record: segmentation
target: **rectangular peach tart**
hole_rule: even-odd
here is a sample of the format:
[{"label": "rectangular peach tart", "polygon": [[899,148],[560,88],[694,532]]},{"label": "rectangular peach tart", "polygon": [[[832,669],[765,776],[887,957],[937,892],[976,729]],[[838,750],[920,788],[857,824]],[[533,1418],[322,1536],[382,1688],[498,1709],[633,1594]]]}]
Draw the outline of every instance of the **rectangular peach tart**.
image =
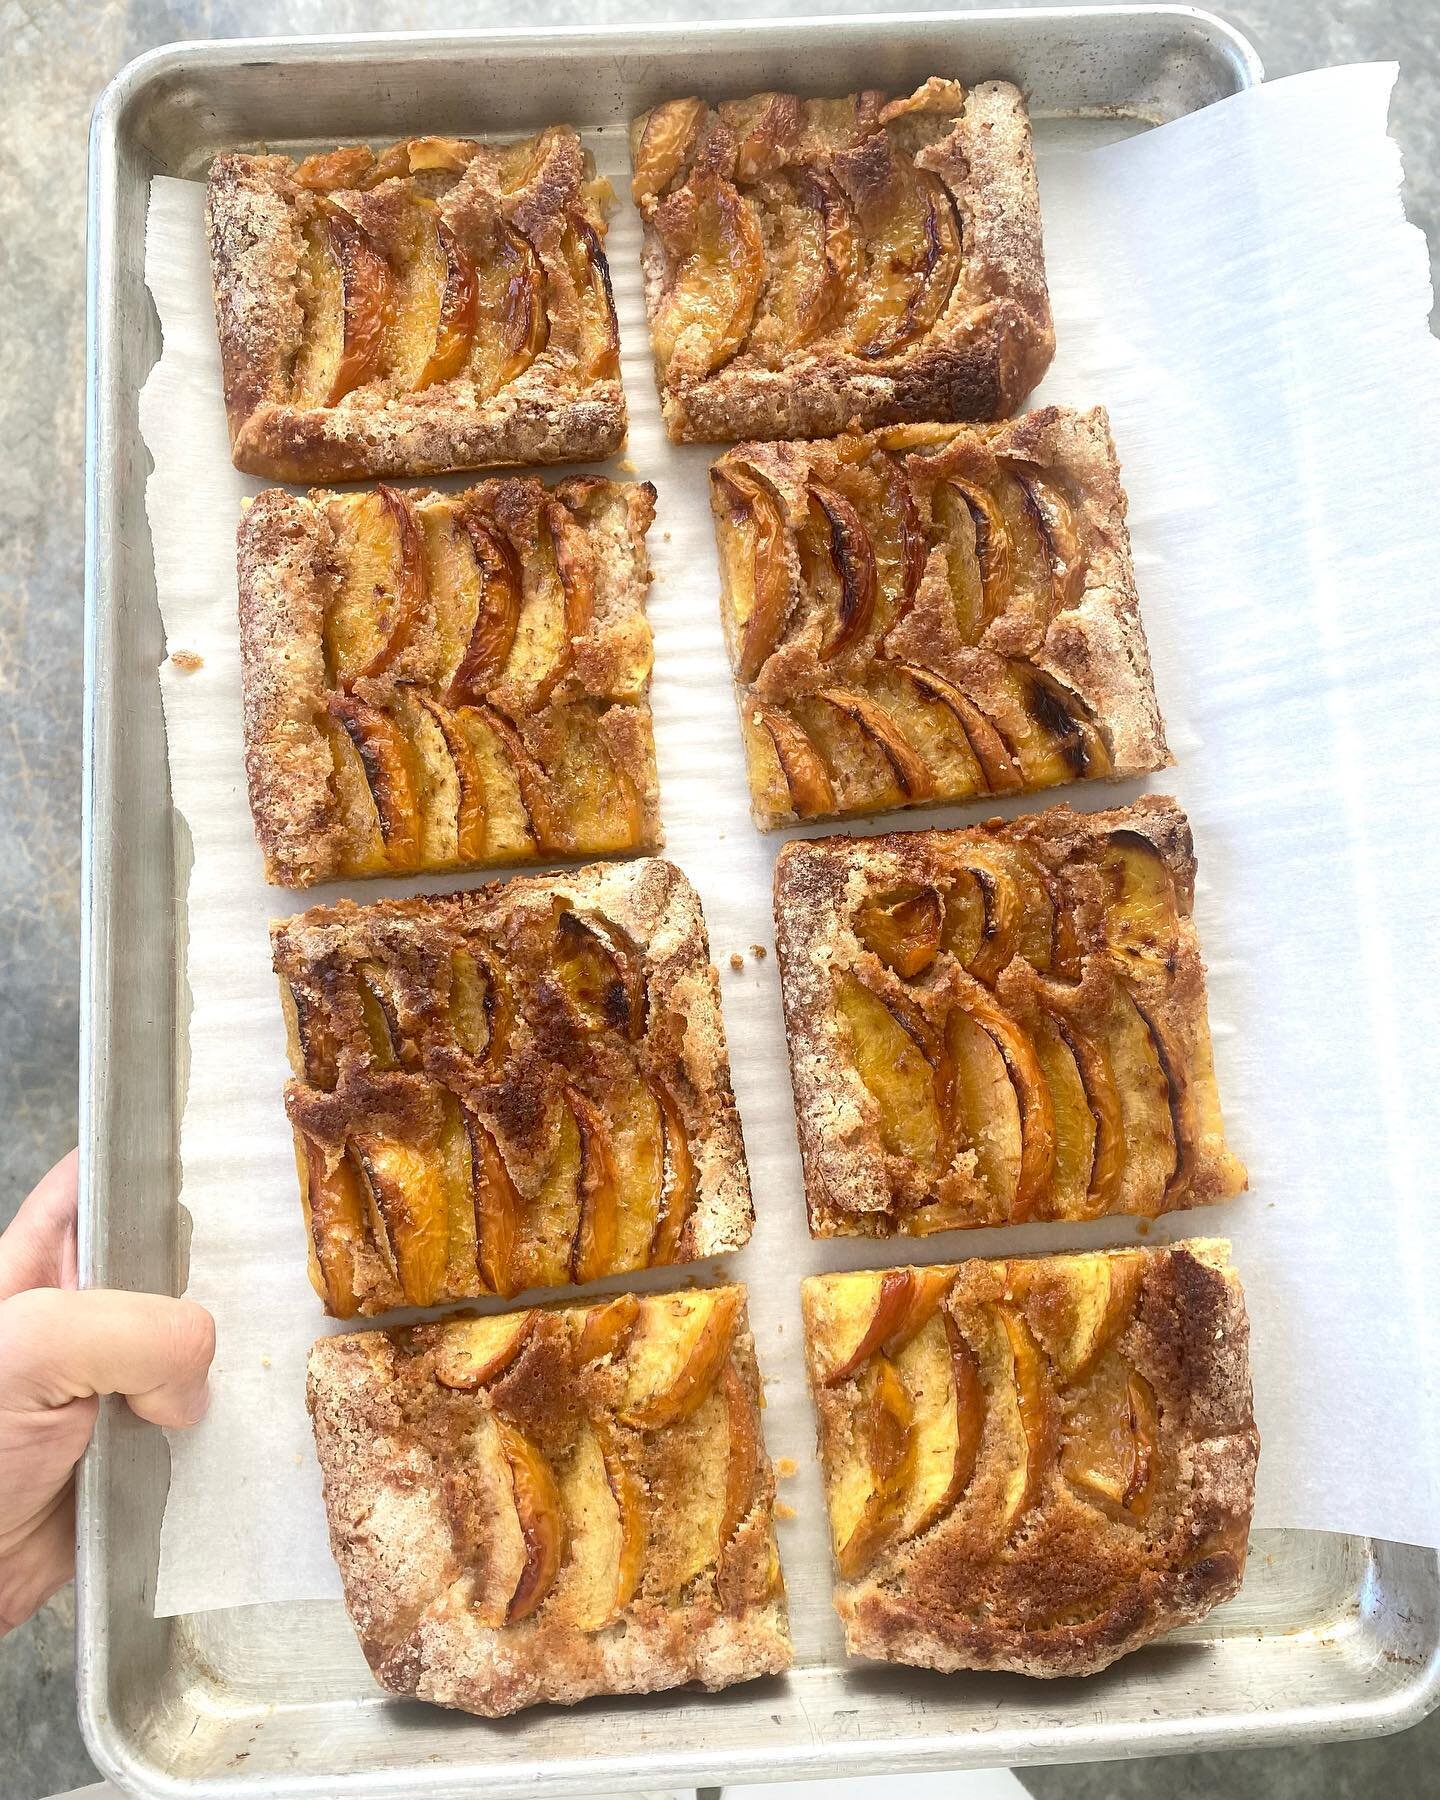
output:
[{"label": "rectangular peach tart", "polygon": [[1207,1017],[1203,964],[1191,915],[1196,865],[1189,825],[1173,799],[1146,796],[1131,806],[1087,815],[1064,807],[971,829],[790,842],[781,849],[775,876],[776,939],[811,1233],[881,1235],[1126,1213],[1151,1216],[1224,1198],[1244,1187],[1244,1169],[1226,1148]]},{"label": "rectangular peach tart", "polygon": [[955,80],[932,78],[906,98],[868,90],[840,99],[807,99],[774,91],[711,106],[694,97],[669,101],[642,115],[632,126],[633,196],[644,224],[644,283],[665,421],[671,438],[687,442],[820,435],[902,421],[999,418],[1014,411],[1048,366],[1054,347],[1029,120],[1020,91],[1005,81],[985,81],[967,91]]},{"label": "rectangular peach tart", "polygon": [[238,579],[246,762],[251,806],[270,881],[297,888],[332,878],[432,871],[658,848],[661,839],[649,693],[653,644],[644,606],[650,574],[644,539],[655,510],[652,486],[585,477],[547,486],[532,476],[489,479],[463,491],[264,492],[247,508],[238,533]]},{"label": "rectangular peach tart", "polygon": [[571,1703],[592,1695],[646,1692],[694,1681],[712,1689],[786,1669],[792,1659],[773,1521],[774,1483],[760,1427],[761,1394],[742,1288],[732,1286],[519,1312],[321,1339],[311,1351],[308,1388],[332,1544],[353,1623],[375,1677],[390,1691],[495,1717],[541,1701]]},{"label": "rectangular peach tart", "polygon": [[1086,778],[1116,779],[1162,768],[1169,762],[1136,595],[1122,491],[1106,414],[1049,407],[994,427],[911,426],[820,442],[740,445],[715,463],[711,479],[722,575],[722,614],[737,691],[755,818],[763,830],[796,821],[1035,791]]},{"label": "rectangular peach tart", "polygon": [[602,240],[611,193],[573,129],[557,125],[523,141],[501,145],[426,136],[394,144],[377,155],[361,144],[306,157],[236,153],[216,157],[208,180],[206,216],[226,407],[235,466],[248,473],[295,482],[434,473],[497,464],[587,460],[609,455],[625,440],[626,415],[619,377],[618,332]]},{"label": "rectangular peach tart", "polygon": [[1176,1246],[811,1277],[802,1286],[806,1346],[837,1573],[835,1599],[851,1654],[941,1669],[1004,1669],[1042,1677],[1090,1674],[1169,1629],[1197,1620],[1238,1591],[1244,1573],[1257,1455],[1243,1294],[1223,1243],[1193,1242]]},{"label": "rectangular peach tart", "polygon": [[698,898],[682,874],[666,861],[585,867],[560,878],[520,878],[446,896],[314,908],[271,928],[295,1077],[286,1088],[309,1240],[312,1281],[330,1312],[342,1317],[576,1282],[728,1252],[749,1239],[752,1211],[744,1151],[731,1085],[718,990]]}]

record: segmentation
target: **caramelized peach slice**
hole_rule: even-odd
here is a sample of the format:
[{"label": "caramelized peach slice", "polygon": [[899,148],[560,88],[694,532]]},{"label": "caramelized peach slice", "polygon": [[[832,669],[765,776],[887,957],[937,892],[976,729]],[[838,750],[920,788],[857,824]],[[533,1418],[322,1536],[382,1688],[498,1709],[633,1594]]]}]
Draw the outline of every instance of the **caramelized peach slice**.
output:
[{"label": "caramelized peach slice", "polygon": [[819,816],[834,811],[836,796],[829,772],[816,746],[802,727],[783,710],[765,704],[751,697],[744,703],[754,725],[770,739],[786,787],[790,808],[801,818]]},{"label": "caramelized peach slice", "polygon": [[1151,1506],[1157,1458],[1158,1416],[1151,1384],[1113,1351],[1100,1358],[1084,1382],[1067,1393],[1059,1466],[1066,1478],[1107,1509],[1123,1509],[1138,1521],[1146,1517]]},{"label": "caramelized peach slice", "polygon": [[297,1077],[324,1091],[333,1091],[339,1078],[340,1042],[331,1026],[327,1010],[322,1004],[286,982],[281,983],[282,1005],[286,1015],[292,1069]]},{"label": "caramelized peach slice", "polygon": [[420,823],[412,747],[393,716],[349,693],[330,697],[329,713],[346,735],[360,761],[384,847],[384,861],[395,869],[413,868],[420,857]]},{"label": "caramelized peach slice", "polygon": [[866,270],[861,282],[861,295],[850,315],[847,331],[858,354],[874,361],[892,355],[931,329],[946,307],[960,270],[960,234],[952,197],[938,177],[898,159],[894,163],[894,196],[877,228],[872,227],[866,238]]},{"label": "caramelized peach slice", "polygon": [[882,998],[849,973],[836,977],[835,990],[838,1013],[849,1035],[852,1057],[861,1080],[876,1104],[881,1142],[888,1153],[915,1162],[927,1170],[938,1167],[945,1138],[943,1111],[944,1078],[937,1069],[938,1053],[932,1040],[912,1016],[900,1016],[891,1001]]},{"label": "caramelized peach slice", "polygon": [[791,595],[789,563],[785,553],[785,522],[780,502],[770,488],[745,464],[730,460],[721,466],[716,480],[728,500],[727,516],[722,516],[722,534],[728,538],[725,560],[731,648],[737,680],[751,682],[780,639],[790,609]]},{"label": "caramelized peach slice", "polygon": [[1063,1381],[1069,1384],[1083,1379],[1101,1354],[1113,1345],[1132,1320],[1145,1268],[1140,1254],[1100,1254],[1068,1258],[1063,1279],[1042,1265],[1019,1261],[1009,1265],[1008,1284],[1022,1303],[1026,1319]]},{"label": "caramelized peach slice", "polygon": [[913,1404],[895,1365],[881,1356],[872,1365],[861,1419],[868,1456],[869,1485],[853,1523],[836,1519],[832,1510],[832,1530],[837,1526],[834,1551],[841,1578],[852,1581],[865,1572],[893,1534],[914,1475],[916,1459]]},{"label": "caramelized peach slice", "polygon": [[1127,1155],[1124,1207],[1128,1211],[1151,1213],[1160,1210],[1180,1161],[1182,1140],[1175,1126],[1176,1100],[1156,1040],[1127,990],[1117,985],[1105,1030],[1106,1043],[1120,1098]]},{"label": "caramelized peach slice", "polygon": [[1028,511],[1043,545],[1051,576],[1052,615],[1079,604],[1084,588],[1085,554],[1077,513],[1057,482],[1032,467],[1011,463],[1008,468],[1020,488]]},{"label": "caramelized peach slice", "polygon": [[641,1301],[641,1320],[627,1354],[627,1381],[621,1418],[624,1423],[645,1431],[666,1428],[690,1416],[709,1396],[728,1358],[740,1305],[740,1292],[731,1289],[714,1295],[698,1294],[651,1297]]},{"label": "caramelized peach slice", "polygon": [[877,593],[877,570],[875,552],[857,509],[847,497],[825,484],[812,481],[810,488],[811,504],[823,520],[829,558],[839,584],[836,628],[821,650],[820,660],[827,663],[865,638],[873,620]]},{"label": "caramelized peach slice", "polygon": [[342,351],[323,404],[333,408],[349,393],[376,380],[383,371],[386,344],[394,312],[394,285],[389,263],[380,248],[349,211],[328,200],[321,202],[330,252],[339,270],[342,294],[343,330]]},{"label": "caramelized peach slice", "polygon": [[677,1260],[680,1243],[698,1194],[698,1175],[690,1149],[685,1122],[675,1097],[661,1081],[651,1076],[649,1086],[659,1108],[662,1123],[664,1158],[664,1182],[659,1210],[647,1259],[653,1266]]},{"label": "caramelized peach slice", "polygon": [[472,948],[457,948],[450,954],[451,978],[448,1000],[449,1023],[457,1041],[468,1055],[497,1069],[507,1053],[515,1020],[515,1009],[509,983],[498,963]]},{"label": "caramelized peach slice", "polygon": [[1152,840],[1130,829],[1111,832],[1095,860],[1103,881],[1106,946],[1123,970],[1164,969],[1173,957],[1179,934],[1179,912],[1174,879],[1168,864]]},{"label": "caramelized peach slice", "polygon": [[984,1428],[986,1404],[976,1356],[953,1319],[948,1314],[931,1318],[901,1354],[898,1367],[912,1403],[915,1464],[901,1534],[907,1539],[927,1531],[954,1508],[973,1478]]},{"label": "caramelized peach slice", "polygon": [[357,1264],[368,1235],[365,1220],[365,1201],[353,1163],[344,1155],[331,1166],[323,1148],[311,1139],[303,1139],[304,1153],[300,1166],[303,1191],[320,1282],[320,1293],[330,1312],[339,1319],[353,1317],[359,1310]]},{"label": "caramelized peach slice", "polygon": [[563,626],[548,668],[535,687],[530,704],[536,708],[544,704],[573,667],[575,646],[592,628],[596,601],[594,555],[588,536],[573,513],[562,502],[552,501],[546,508],[546,520],[553,547],[554,561],[562,596]]},{"label": "caramelized peach slice", "polygon": [[576,1346],[577,1359],[583,1364],[615,1357],[623,1352],[639,1316],[640,1302],[634,1294],[626,1293],[587,1312]]},{"label": "caramelized peach slice", "polygon": [[378,1240],[392,1264],[407,1304],[427,1307],[442,1298],[448,1259],[448,1212],[440,1165],[433,1155],[389,1138],[367,1136],[354,1138],[351,1147]]},{"label": "caramelized peach slice", "polygon": [[511,383],[534,362],[548,344],[549,322],[545,304],[546,284],[543,266],[533,246],[518,232],[508,228],[502,232],[500,265],[505,269],[502,292],[491,299],[491,313],[498,327],[499,347],[503,354],[496,373],[497,388]]},{"label": "caramelized peach slice", "polygon": [[1014,748],[1029,788],[1039,788],[1078,779],[1104,776],[1110,772],[1113,758],[1085,700],[1050,674],[1015,658],[1006,665],[1006,685],[1025,722],[1014,729]]},{"label": "caramelized peach slice", "polygon": [[1104,1040],[1065,1018],[1056,1017],[1057,1028],[1072,1053],[1085,1090],[1087,1103],[1095,1123],[1094,1149],[1087,1194],[1085,1216],[1099,1216],[1115,1211],[1127,1163],[1123,1107],[1109,1053]]},{"label": "caramelized peach slice", "polygon": [[1006,1217],[1010,1217],[1020,1178],[1023,1142],[1018,1098],[999,1047],[980,1023],[962,1006],[951,1010],[946,1023],[946,1042],[953,1066],[953,1133],[959,1148],[973,1152],[976,1174]]},{"label": "caramelized peach slice", "polygon": [[476,704],[458,709],[457,716],[469,734],[471,746],[477,755],[500,759],[516,785],[528,828],[540,852],[564,852],[569,846],[569,833],[558,808],[553,801],[548,775],[525,744],[513,722],[493,704]]},{"label": "caramelized peach slice", "polygon": [[561,247],[580,301],[582,351],[585,375],[592,381],[619,377],[619,338],[610,273],[599,234],[585,217],[576,211],[569,216]]},{"label": "caramelized peach slice", "polygon": [[601,1623],[609,1623],[630,1604],[639,1586],[643,1570],[648,1528],[645,1490],[626,1460],[615,1433],[607,1427],[599,1431],[606,1481],[617,1508],[618,1542],[614,1565],[614,1589],[609,1616]]},{"label": "caramelized peach slice", "polygon": [[860,251],[853,213],[835,180],[821,169],[798,168],[780,189],[787,227],[785,242],[772,246],[764,305],[781,349],[794,354],[833,327],[844,314],[860,270]]},{"label": "caramelized peach slice", "polygon": [[644,1034],[647,1010],[647,994],[643,957],[637,945],[621,928],[592,914],[582,914],[562,902],[556,908],[552,968],[587,1031],[618,1030],[635,1042]]},{"label": "caramelized peach slice", "polygon": [[732,1360],[726,1360],[717,1384],[725,1407],[727,1438],[725,1484],[719,1535],[719,1547],[722,1553],[748,1516],[754,1504],[760,1457],[760,1446],[754,1404],[744,1381]]},{"label": "caramelized peach slice", "polygon": [[1002,1057],[1018,1101],[1021,1133],[1021,1155],[1015,1190],[1009,1206],[1009,1217],[1016,1222],[1033,1216],[1049,1193],[1054,1165],[1054,1112],[1049,1090],[1029,1035],[989,996],[968,995],[958,1004],[993,1041]]},{"label": "caramelized peach slice", "polygon": [[442,1386],[461,1391],[477,1391],[509,1370],[532,1335],[539,1314],[533,1310],[475,1318],[447,1327],[435,1358],[435,1377]]},{"label": "caramelized peach slice", "polygon": [[1043,1209],[1044,1216],[1066,1219],[1086,1216],[1091,1177],[1094,1166],[1097,1128],[1074,1052],[1052,1019],[1042,1015],[1029,1022],[1028,1033],[1052,1103],[1054,1126],[1054,1161],[1049,1202]]},{"label": "caramelized peach slice", "polygon": [[878,750],[888,766],[895,785],[906,801],[920,801],[933,797],[934,783],[928,768],[887,712],[869,696],[853,689],[826,688],[817,691],[817,697],[850,719],[866,740]]},{"label": "caramelized peach slice", "polygon": [[436,319],[434,345],[416,381],[415,389],[423,389],[451,379],[466,369],[474,343],[479,314],[479,290],[475,263],[433,203],[426,203],[432,215],[437,248],[445,270]]},{"label": "caramelized peach slice", "polygon": [[523,1283],[517,1273],[517,1251],[524,1205],[504,1158],[490,1130],[473,1115],[466,1117],[471,1146],[478,1268],[489,1290],[504,1297],[519,1291]]},{"label": "caramelized peach slice", "polygon": [[1039,1496],[1054,1467],[1060,1444],[1060,1415],[1047,1360],[1018,1308],[1002,1304],[995,1307],[1009,1345],[1011,1374],[1025,1446],[1023,1465],[1012,1473],[1007,1494],[1007,1523],[1010,1531]]},{"label": "caramelized peach slice", "polygon": [[619,1189],[610,1129],[604,1113],[589,1098],[573,1087],[567,1087],[564,1094],[576,1120],[580,1137],[579,1216],[570,1259],[570,1279],[581,1284],[595,1279],[616,1267],[619,1235]]},{"label": "caramelized peach slice", "polygon": [[461,520],[478,576],[478,602],[468,642],[447,688],[446,705],[453,706],[483,699],[485,690],[503,675],[519,625],[523,596],[523,579],[513,547],[499,530],[467,509]]},{"label": "caramelized peach slice", "polygon": [[398,1010],[389,985],[389,971],[379,962],[366,961],[355,965],[353,972],[372,1068],[386,1071],[405,1066],[413,1067],[418,1061],[418,1048],[413,1038],[402,1030]]},{"label": "caramelized peach slice", "polygon": [[949,1288],[952,1276],[944,1269],[929,1267],[887,1270],[876,1289],[873,1307],[857,1341],[826,1374],[827,1386],[846,1380],[878,1350],[894,1359],[934,1315]]},{"label": "caramelized peach slice", "polygon": [[753,209],[728,180],[708,169],[695,175],[689,184],[694,206],[686,250],[676,270],[673,285],[656,315],[652,332],[655,354],[662,372],[675,360],[697,375],[711,373],[739,352],[749,332],[765,278],[764,246]]},{"label": "caramelized peach slice", "polygon": [[323,638],[327,667],[336,683],[346,688],[359,677],[380,675],[390,669],[410,641],[426,610],[426,564],[424,543],[408,499],[396,490],[383,486],[357,499],[338,500],[328,509],[339,552],[340,578],[336,594],[326,610]]},{"label": "caramelized peach slice", "polygon": [[1017,793],[1025,783],[1020,767],[998,730],[973,700],[947,679],[917,665],[901,664],[901,671],[921,693],[945,706],[953,715],[961,728],[983,777],[986,791],[994,794]]},{"label": "caramelized peach slice", "polygon": [[940,947],[943,919],[943,904],[937,890],[930,887],[909,887],[888,893],[866,904],[856,916],[856,930],[862,942],[890,968],[907,981],[922,973],[933,961]]},{"label": "caramelized peach slice", "polygon": [[648,202],[659,198],[669,189],[687,163],[699,136],[707,109],[705,101],[690,97],[664,103],[652,109],[647,116],[633,155],[632,196],[635,205],[643,209]]},{"label": "caramelized peach slice", "polygon": [[493,1414],[499,1441],[510,1470],[515,1508],[524,1544],[524,1560],[519,1579],[506,1609],[505,1624],[513,1625],[538,1610],[551,1591],[564,1558],[567,1540],[565,1517],[554,1472],[537,1446],[507,1419]]},{"label": "caramelized peach slice", "polygon": [[368,146],[353,145],[340,147],[304,158],[295,168],[293,178],[295,185],[319,194],[328,194],[342,189],[362,187],[376,160]]}]

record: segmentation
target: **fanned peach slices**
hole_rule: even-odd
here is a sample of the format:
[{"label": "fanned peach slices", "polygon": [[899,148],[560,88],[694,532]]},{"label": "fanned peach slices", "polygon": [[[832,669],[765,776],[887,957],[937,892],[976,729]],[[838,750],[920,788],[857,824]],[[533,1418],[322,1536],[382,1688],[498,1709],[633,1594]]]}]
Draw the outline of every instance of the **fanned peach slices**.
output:
[{"label": "fanned peach slices", "polygon": [[645,289],[665,421],[672,439],[693,441],[821,435],[906,420],[1001,418],[1015,409],[1051,360],[1053,343],[1029,125],[1021,93],[1008,83],[989,80],[967,91],[957,81],[934,78],[904,98],[867,90],[839,99],[807,99],[776,91],[710,106],[695,96],[668,101],[647,112],[632,126],[633,197],[643,219]]},{"label": "fanned peach slices", "polygon": [[227,413],[235,465],[248,473],[294,482],[426,474],[503,463],[550,463],[604,457],[620,446],[626,434],[615,313],[602,241],[610,191],[572,129],[559,125],[505,146],[434,136],[401,141],[378,153],[354,144],[304,158],[237,153],[218,156],[209,174],[206,213]]},{"label": "fanned peach slices", "polygon": [[1087,778],[1116,779],[1160,768],[1169,762],[1139,613],[1118,473],[1106,413],[1045,408],[998,427],[910,426],[819,442],[741,445],[715,463],[711,484],[722,571],[722,613],[736,686],[755,817],[761,827],[1038,790]]},{"label": "fanned peach slices", "polygon": [[817,1235],[914,1233],[1044,1219],[1077,1220],[1122,1212],[1149,1216],[1220,1199],[1244,1187],[1244,1170],[1226,1147],[1213,1065],[1201,957],[1191,915],[1195,865],[1189,824],[1173,800],[1149,796],[1128,807],[1088,815],[1063,807],[981,828],[787,843],[775,872],[776,938],[811,1230]]},{"label": "fanned peach slices", "polygon": [[752,1229],[751,1201],[714,974],[696,894],[674,866],[653,860],[585,868],[556,879],[522,878],[452,895],[359,907],[346,901],[277,923],[272,933],[295,1077],[286,1092],[308,1232],[312,1281],[329,1311],[341,1317],[594,1280],[620,1272],[714,1255],[743,1245]]},{"label": "fanned peach slices", "polygon": [[852,1654],[940,1668],[1009,1669],[1042,1676],[1089,1674],[1172,1627],[1197,1620],[1240,1588],[1259,1445],[1252,1415],[1245,1302],[1222,1243],[1196,1242],[1158,1250],[1132,1250],[811,1277],[802,1284],[806,1344],[837,1573],[836,1601]]},{"label": "fanned peach slices", "polygon": [[388,1690],[494,1717],[543,1700],[571,1703],[590,1695],[645,1692],[695,1680],[712,1689],[784,1669],[791,1660],[784,1591],[773,1529],[774,1482],[759,1423],[760,1389],[741,1287],[612,1299],[319,1340],[310,1355],[309,1394],[332,1542],[349,1609],[374,1675]]},{"label": "fanned peach slices", "polygon": [[653,648],[643,605],[650,575],[645,546],[655,495],[650,485],[577,477],[550,488],[535,478],[512,476],[449,494],[385,487],[356,493],[265,491],[248,507],[239,530],[239,604],[249,793],[270,880],[296,888],[331,878],[454,869],[657,848],[660,836],[649,690]]}]

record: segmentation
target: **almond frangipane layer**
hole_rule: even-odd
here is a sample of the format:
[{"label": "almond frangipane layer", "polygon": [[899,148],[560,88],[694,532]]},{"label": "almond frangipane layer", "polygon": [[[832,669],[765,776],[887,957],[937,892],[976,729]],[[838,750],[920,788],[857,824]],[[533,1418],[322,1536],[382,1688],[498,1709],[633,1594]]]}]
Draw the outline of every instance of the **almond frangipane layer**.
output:
[{"label": "almond frangipane layer", "polygon": [[595,1694],[640,1693],[697,1680],[712,1689],[786,1669],[791,1661],[784,1592],[773,1528],[774,1481],[759,1422],[760,1390],[742,1288],[733,1286],[522,1312],[322,1339],[311,1350],[308,1388],[330,1531],[349,1611],[375,1677],[391,1691],[495,1717],[541,1701],[573,1702]]},{"label": "almond frangipane layer", "polygon": [[790,842],[781,849],[775,876],[776,939],[811,1233],[881,1235],[1124,1213],[1149,1216],[1217,1200],[1244,1187],[1244,1169],[1226,1147],[1208,1025],[1203,965],[1192,917],[1195,864],[1189,823],[1173,799],[1146,796],[1131,806],[1087,815],[1064,806],[971,829]]},{"label": "almond frangipane layer", "polygon": [[892,99],[874,89],[823,101],[772,92],[710,106],[695,97],[659,104],[632,125],[633,197],[643,219],[645,289],[665,421],[671,437],[685,442],[820,435],[908,420],[997,418],[1013,411],[1048,366],[1054,348],[1029,124],[1021,94],[1007,82],[983,82],[968,92],[953,80],[932,78],[909,97]]},{"label": "almond frangipane layer", "polygon": [[755,817],[760,827],[1040,789],[1091,777],[1118,779],[1169,763],[1135,588],[1122,491],[1106,413],[1046,407],[1003,425],[977,428],[917,425],[825,441],[740,445],[716,462],[711,478],[722,574],[722,612],[736,684]]},{"label": "almond frangipane layer", "polygon": [[238,532],[239,596],[247,771],[252,812],[271,881],[298,888],[336,877],[432,871],[658,848],[661,838],[649,702],[652,644],[644,605],[650,574],[644,541],[655,508],[653,487],[584,476],[549,487],[531,476],[490,479],[456,494],[380,487],[366,492],[262,493],[247,509]]},{"label": "almond frangipane layer", "polygon": [[719,1002],[699,900],[682,874],[666,861],[647,860],[498,883],[447,896],[315,908],[271,927],[295,1077],[286,1088],[310,1248],[311,1279],[330,1313],[343,1317],[576,1282],[728,1252],[749,1239],[753,1215]]},{"label": "almond frangipane layer", "polygon": [[208,181],[206,215],[227,412],[235,465],[248,473],[295,482],[425,474],[503,463],[546,463],[603,458],[624,441],[626,418],[619,378],[617,326],[602,240],[611,193],[572,129],[558,126],[503,147],[459,138],[418,137],[375,153],[355,145],[304,158],[236,153],[215,158]]},{"label": "almond frangipane layer", "polygon": [[807,1353],[837,1572],[835,1599],[851,1654],[945,1669],[1007,1669],[1039,1676],[1086,1675],[1175,1626],[1195,1621],[1238,1590],[1244,1570],[1259,1440],[1252,1415],[1245,1300],[1222,1243],[1195,1242],[1177,1246],[812,1277],[802,1284]]}]

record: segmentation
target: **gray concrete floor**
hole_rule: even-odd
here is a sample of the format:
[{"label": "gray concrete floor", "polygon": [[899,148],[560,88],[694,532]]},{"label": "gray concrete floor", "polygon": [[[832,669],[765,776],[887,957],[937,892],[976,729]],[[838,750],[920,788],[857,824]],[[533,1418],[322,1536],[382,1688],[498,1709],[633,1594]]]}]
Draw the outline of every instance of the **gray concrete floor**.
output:
[{"label": "gray concrete floor", "polygon": [[[106,4],[0,0],[0,94],[0,337],[11,349],[9,372],[0,390],[0,438],[7,466],[0,493],[0,795],[9,818],[0,873],[0,1112],[0,1222],[9,1218],[30,1185],[75,1139],[82,570],[85,127],[94,97],[128,59],[164,41],[212,36],[573,22],[595,24],[712,14],[714,5],[673,0],[545,0],[520,12],[495,0],[443,0],[431,5],[362,4],[359,0],[193,0],[111,0]],[[1395,57],[1403,70],[1392,123],[1406,162],[1408,211],[1429,235],[1433,267],[1440,238],[1440,51],[1435,10],[1423,0],[1251,0],[1219,8],[1251,35],[1272,77],[1331,63]],[[1385,1795],[1402,1800],[1440,1793],[1440,1714],[1401,1738],[1365,1744],[1041,1770],[1024,1778],[1040,1800],[1234,1800]],[[64,1595],[0,1647],[0,1800],[36,1800],[91,1778],[73,1714],[70,1596]],[[880,10],[884,0],[756,1],[720,9],[726,16]]]}]

